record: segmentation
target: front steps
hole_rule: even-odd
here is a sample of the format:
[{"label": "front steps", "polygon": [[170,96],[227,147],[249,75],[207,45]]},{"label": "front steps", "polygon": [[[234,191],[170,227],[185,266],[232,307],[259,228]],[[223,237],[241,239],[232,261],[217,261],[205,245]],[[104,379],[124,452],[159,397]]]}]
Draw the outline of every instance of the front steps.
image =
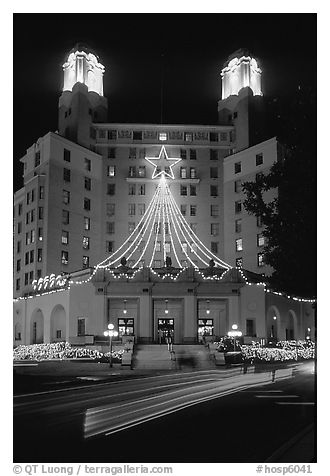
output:
[{"label": "front steps", "polygon": [[215,368],[215,362],[210,353],[208,348],[203,345],[192,344],[173,344],[173,352],[169,352],[167,344],[150,344],[148,345],[136,345],[134,348],[133,363],[132,365],[134,369],[182,370],[191,369],[210,369]]}]

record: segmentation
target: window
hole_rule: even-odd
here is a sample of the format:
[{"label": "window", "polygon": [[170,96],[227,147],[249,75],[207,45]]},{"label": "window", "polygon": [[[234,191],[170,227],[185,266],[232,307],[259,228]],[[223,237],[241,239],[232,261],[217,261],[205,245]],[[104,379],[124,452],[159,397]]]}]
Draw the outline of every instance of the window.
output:
[{"label": "window", "polygon": [[182,250],[185,254],[186,253],[188,252],[188,246],[187,242],[181,242]]},{"label": "window", "polygon": [[256,154],[256,166],[262,165],[263,163],[263,153],[258,153],[260,154]]},{"label": "window", "polygon": [[[96,139],[96,129],[94,127],[90,127],[90,136],[92,139]],[[98,118],[97,117],[97,112],[95,112],[93,118],[94,119]]]},{"label": "window", "polygon": [[31,233],[31,243],[34,243],[35,241],[35,230],[33,230],[35,229],[31,230],[30,235]]},{"label": "window", "polygon": [[100,129],[96,132],[98,132],[98,137],[101,139],[106,139],[107,137],[107,130]]},{"label": "window", "polygon": [[129,203],[128,206],[128,215],[132,216],[135,215],[135,203]]},{"label": "window", "polygon": [[161,266],[161,261],[159,260],[154,260],[153,265],[154,268],[160,268]]},{"label": "window", "polygon": [[34,250],[31,250],[30,253],[30,263],[33,263],[34,261]]},{"label": "window", "polygon": [[116,157],[116,149],[115,147],[112,147],[108,148],[108,158],[113,159],[117,158]]},{"label": "window", "polygon": [[61,339],[62,337],[62,330],[56,330],[56,339]]},{"label": "window", "polygon": [[29,284],[32,284],[32,282],[34,278],[34,271],[30,271],[29,276]]},{"label": "window", "polygon": [[117,131],[115,130],[109,130],[108,132],[108,136],[109,140],[116,140],[117,138]]},{"label": "window", "polygon": [[39,199],[44,199],[44,194],[45,188],[44,186],[40,186],[39,189]]},{"label": "window", "polygon": [[210,185],[210,196],[214,197],[218,196],[218,186],[214,185]]},{"label": "window", "polygon": [[210,167],[210,178],[218,178],[218,168],[216,167]]},{"label": "window", "polygon": [[36,151],[35,156],[35,165],[34,163],[35,168],[39,166],[40,164],[40,151]]},{"label": "window", "polygon": [[246,336],[254,337],[256,336],[255,323],[255,319],[246,319]]},{"label": "window", "polygon": [[183,179],[187,178],[187,167],[180,167],[180,178],[184,178]]},{"label": "window", "polygon": [[146,167],[144,166],[139,166],[138,169],[138,177],[144,178],[146,175]]},{"label": "window", "polygon": [[256,182],[261,182],[264,176],[262,172],[258,173],[256,175]]},{"label": "window", "polygon": [[26,197],[26,202],[28,206],[30,202],[30,192],[27,192]]},{"label": "window", "polygon": [[38,229],[38,240],[41,241],[43,240],[43,228],[41,227],[39,228]]},{"label": "window", "polygon": [[261,216],[257,216],[257,227],[262,227],[263,225],[262,217]]},{"label": "window", "polygon": [[41,277],[42,271],[41,269],[37,269],[37,272],[36,279],[39,279]]},{"label": "window", "polygon": [[142,140],[142,132],[140,131],[133,131],[133,140]]},{"label": "window", "polygon": [[69,258],[68,251],[62,251],[61,254],[61,263],[65,265],[69,264],[68,263]]},{"label": "window", "polygon": [[115,195],[115,184],[113,183],[108,183],[107,186],[107,194],[111,196]]},{"label": "window", "polygon": [[136,159],[136,148],[129,148],[129,158],[134,159]]},{"label": "window", "polygon": [[22,215],[23,209],[23,203],[19,203],[18,206],[18,214],[19,216]]},{"label": "window", "polygon": [[157,252],[161,252],[161,241],[156,241],[155,250]]},{"label": "window", "polygon": [[161,234],[161,223],[154,223],[154,234]]},{"label": "window", "polygon": [[235,213],[237,214],[242,212],[242,202],[240,201],[235,201]]},{"label": "window", "polygon": [[26,235],[26,237],[25,241],[26,245],[29,245],[30,243],[30,233],[27,232]]},{"label": "window", "polygon": [[26,214],[26,218],[25,223],[28,224],[29,224],[30,218],[30,212],[27,212]]},{"label": "window", "polygon": [[115,232],[115,222],[106,222],[106,233],[109,234],[114,234]]},{"label": "window", "polygon": [[241,172],[241,162],[236,162],[234,165],[234,173],[236,174]]},{"label": "window", "polygon": [[63,157],[64,161],[69,162],[71,161],[71,154],[70,150],[68,150],[64,148],[63,155]]},{"label": "window", "polygon": [[64,230],[62,230],[61,243],[65,245],[68,245],[69,243],[69,232]]},{"label": "window", "polygon": [[234,189],[236,193],[240,193],[242,189],[242,187],[241,180],[236,180],[234,184]]},{"label": "window", "polygon": [[140,148],[138,152],[139,156],[140,159],[144,159],[146,155],[145,150],[145,148]]},{"label": "window", "polygon": [[90,238],[85,236],[83,236],[82,243],[83,249],[89,249],[90,247]]},{"label": "window", "polygon": [[237,252],[243,250],[243,243],[242,238],[240,238],[235,240],[235,248]]},{"label": "window", "polygon": [[115,203],[107,203],[106,206],[106,213],[108,216],[112,216],[115,215]]},{"label": "window", "polygon": [[90,224],[91,222],[89,217],[84,217],[84,229],[86,230],[90,230]]},{"label": "window", "polygon": [[218,140],[218,133],[216,132],[210,132],[210,141],[213,142],[217,142]]},{"label": "window", "polygon": [[65,210],[62,210],[62,223],[66,225],[70,224],[69,223],[69,211]]},{"label": "window", "polygon": [[21,268],[21,260],[19,260],[21,259],[17,260],[16,265],[16,271],[19,272],[20,272]]},{"label": "window", "polygon": [[31,192],[31,202],[34,202],[35,198],[35,189],[32,189]]},{"label": "window", "polygon": [[106,241],[106,252],[111,253],[113,253],[115,248],[114,247],[114,241]]},{"label": "window", "polygon": [[77,336],[85,336],[86,332],[86,319],[84,318],[78,318],[77,321]]},{"label": "window", "polygon": [[186,216],[187,209],[187,205],[185,204],[181,204],[180,206],[181,214],[184,216]]},{"label": "window", "polygon": [[134,166],[129,166],[128,176],[131,177],[136,177],[136,167]]},{"label": "window", "polygon": [[187,196],[187,186],[185,185],[180,185],[180,195],[183,196]]},{"label": "window", "polygon": [[196,149],[190,149],[190,160],[196,160],[197,158],[197,153]]},{"label": "window", "polygon": [[128,195],[135,195],[136,193],[136,185],[134,184],[128,184]]},{"label": "window", "polygon": [[217,205],[211,205],[211,209],[210,214],[212,217],[216,217],[219,216],[219,206]]},{"label": "window", "polygon": [[16,279],[16,290],[18,291],[20,288],[20,278]]},{"label": "window", "polygon": [[167,133],[162,132],[160,133],[159,134],[159,140],[162,141],[166,141],[167,139]]},{"label": "window", "polygon": [[196,216],[197,212],[197,205],[190,205],[190,216]]},{"label": "window", "polygon": [[42,248],[38,248],[37,251],[37,260],[38,262],[42,262]]},{"label": "window", "polygon": [[238,268],[242,268],[243,264],[243,259],[242,257],[238,257],[237,259],[236,257],[236,267]]},{"label": "window", "polygon": [[190,185],[190,196],[195,196],[197,195],[196,190],[197,190],[195,185]]},{"label": "window", "polygon": [[170,254],[171,252],[171,243],[169,242],[165,242],[164,250],[166,254]]},{"label": "window", "polygon": [[63,190],[62,195],[62,200],[64,204],[68,205],[70,202],[70,192],[66,190]]},{"label": "window", "polygon": [[263,235],[261,234],[257,234],[257,246],[260,247],[264,246],[265,244],[265,239]]},{"label": "window", "polygon": [[211,234],[212,236],[216,236],[219,235],[219,223],[211,223]]},{"label": "window", "polygon": [[193,134],[190,132],[185,132],[184,135],[184,140],[187,142],[192,142],[193,138]]},{"label": "window", "polygon": [[210,149],[210,160],[218,160],[218,150],[216,149]]},{"label": "window", "polygon": [[82,267],[84,268],[88,268],[89,266],[89,257],[87,256],[83,256],[82,263]]},{"label": "window", "polygon": [[227,132],[220,132],[220,141],[227,141]]},{"label": "window", "polygon": [[25,265],[28,265],[29,263],[29,252],[26,252],[25,255]]},{"label": "window", "polygon": [[28,285],[28,277],[29,277],[28,273],[25,273],[24,276],[24,282],[25,286]]},{"label": "window", "polygon": [[66,182],[70,182],[71,180],[71,173],[70,169],[64,168],[63,171],[63,180]]},{"label": "window", "polygon": [[87,177],[84,177],[84,188],[89,191],[91,190],[91,178]]},{"label": "window", "polygon": [[238,219],[236,220],[235,221],[235,232],[237,233],[241,233],[242,229],[242,219]]},{"label": "window", "polygon": [[180,157],[182,160],[186,160],[187,158],[187,153],[186,149],[180,149]]},{"label": "window", "polygon": [[87,198],[84,198],[84,202],[83,206],[84,210],[89,211],[90,211],[91,207],[91,200]]},{"label": "window", "polygon": [[89,172],[91,171],[91,160],[86,158],[84,158],[84,169]]},{"label": "window", "polygon": [[129,234],[133,233],[133,232],[135,229],[135,222],[128,222],[128,232]]},{"label": "window", "polygon": [[22,222],[18,222],[17,225],[17,233],[20,234],[22,230]]},{"label": "window", "polygon": [[44,207],[39,207],[38,210],[38,219],[41,220],[44,218]]},{"label": "window", "polygon": [[145,195],[146,189],[146,188],[145,184],[139,184],[138,187],[138,195],[143,196]]},{"label": "window", "polygon": [[145,214],[145,204],[143,203],[139,203],[138,206],[138,214],[141,216]]},{"label": "window", "polygon": [[111,177],[115,177],[116,173],[116,167],[113,165],[111,165],[107,167],[107,176]]},{"label": "window", "polygon": [[215,254],[218,254],[218,247],[219,243],[217,242],[211,242],[211,252]]},{"label": "window", "polygon": [[197,172],[195,167],[191,167],[190,170],[190,178],[195,179],[197,176]]},{"label": "window", "polygon": [[258,267],[261,267],[265,265],[264,258],[264,252],[263,254],[262,252],[257,254],[257,261]]},{"label": "window", "polygon": [[190,223],[190,228],[192,231],[193,232],[196,234],[197,230],[197,223]]},{"label": "window", "polygon": [[17,241],[17,253],[20,253],[21,251],[21,241]]}]

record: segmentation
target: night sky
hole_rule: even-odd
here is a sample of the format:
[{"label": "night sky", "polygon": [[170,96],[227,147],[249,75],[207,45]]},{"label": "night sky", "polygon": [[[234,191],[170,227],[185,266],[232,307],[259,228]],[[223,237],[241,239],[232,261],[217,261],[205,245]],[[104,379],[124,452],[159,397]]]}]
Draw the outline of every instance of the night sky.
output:
[{"label": "night sky", "polygon": [[288,94],[298,86],[316,86],[316,14],[109,14],[103,14],[14,14],[14,191],[22,186],[22,165],[18,160],[34,142],[49,131],[57,130],[57,105],[61,90],[63,77],[61,68],[66,55],[77,42],[88,45],[96,51],[105,67],[104,92],[109,104],[109,122],[160,123],[161,76],[163,70],[164,92],[163,123],[202,124],[215,124],[217,120],[217,101],[221,96],[220,70],[227,57],[238,48],[246,47],[259,59],[263,72],[263,92],[269,96]]}]

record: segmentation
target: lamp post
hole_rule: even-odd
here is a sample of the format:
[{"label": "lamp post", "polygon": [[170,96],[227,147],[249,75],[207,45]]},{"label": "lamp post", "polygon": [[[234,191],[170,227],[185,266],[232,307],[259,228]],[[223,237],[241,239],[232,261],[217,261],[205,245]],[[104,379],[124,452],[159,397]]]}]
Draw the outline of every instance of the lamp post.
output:
[{"label": "lamp post", "polygon": [[104,336],[109,336],[109,348],[110,352],[109,361],[109,366],[112,367],[112,337],[116,337],[118,336],[118,332],[114,330],[114,324],[110,323],[109,325],[108,323],[108,331],[104,331]]},{"label": "lamp post", "polygon": [[242,332],[238,330],[238,326],[237,324],[233,324],[232,327],[232,331],[229,331],[228,334],[229,337],[233,337],[234,339],[234,352],[236,352],[236,337],[240,337],[242,336]]}]

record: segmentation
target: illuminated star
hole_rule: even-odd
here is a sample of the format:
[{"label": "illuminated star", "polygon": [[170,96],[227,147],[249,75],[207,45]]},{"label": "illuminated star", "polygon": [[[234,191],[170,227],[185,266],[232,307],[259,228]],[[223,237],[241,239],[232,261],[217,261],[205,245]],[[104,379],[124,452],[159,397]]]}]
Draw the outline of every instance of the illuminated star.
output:
[{"label": "illuminated star", "polygon": [[155,167],[152,175],[152,179],[156,178],[159,176],[163,176],[163,177],[167,176],[170,178],[175,179],[174,174],[172,169],[182,158],[174,158],[168,157],[164,144],[161,149],[158,157],[145,157],[145,159]]}]

